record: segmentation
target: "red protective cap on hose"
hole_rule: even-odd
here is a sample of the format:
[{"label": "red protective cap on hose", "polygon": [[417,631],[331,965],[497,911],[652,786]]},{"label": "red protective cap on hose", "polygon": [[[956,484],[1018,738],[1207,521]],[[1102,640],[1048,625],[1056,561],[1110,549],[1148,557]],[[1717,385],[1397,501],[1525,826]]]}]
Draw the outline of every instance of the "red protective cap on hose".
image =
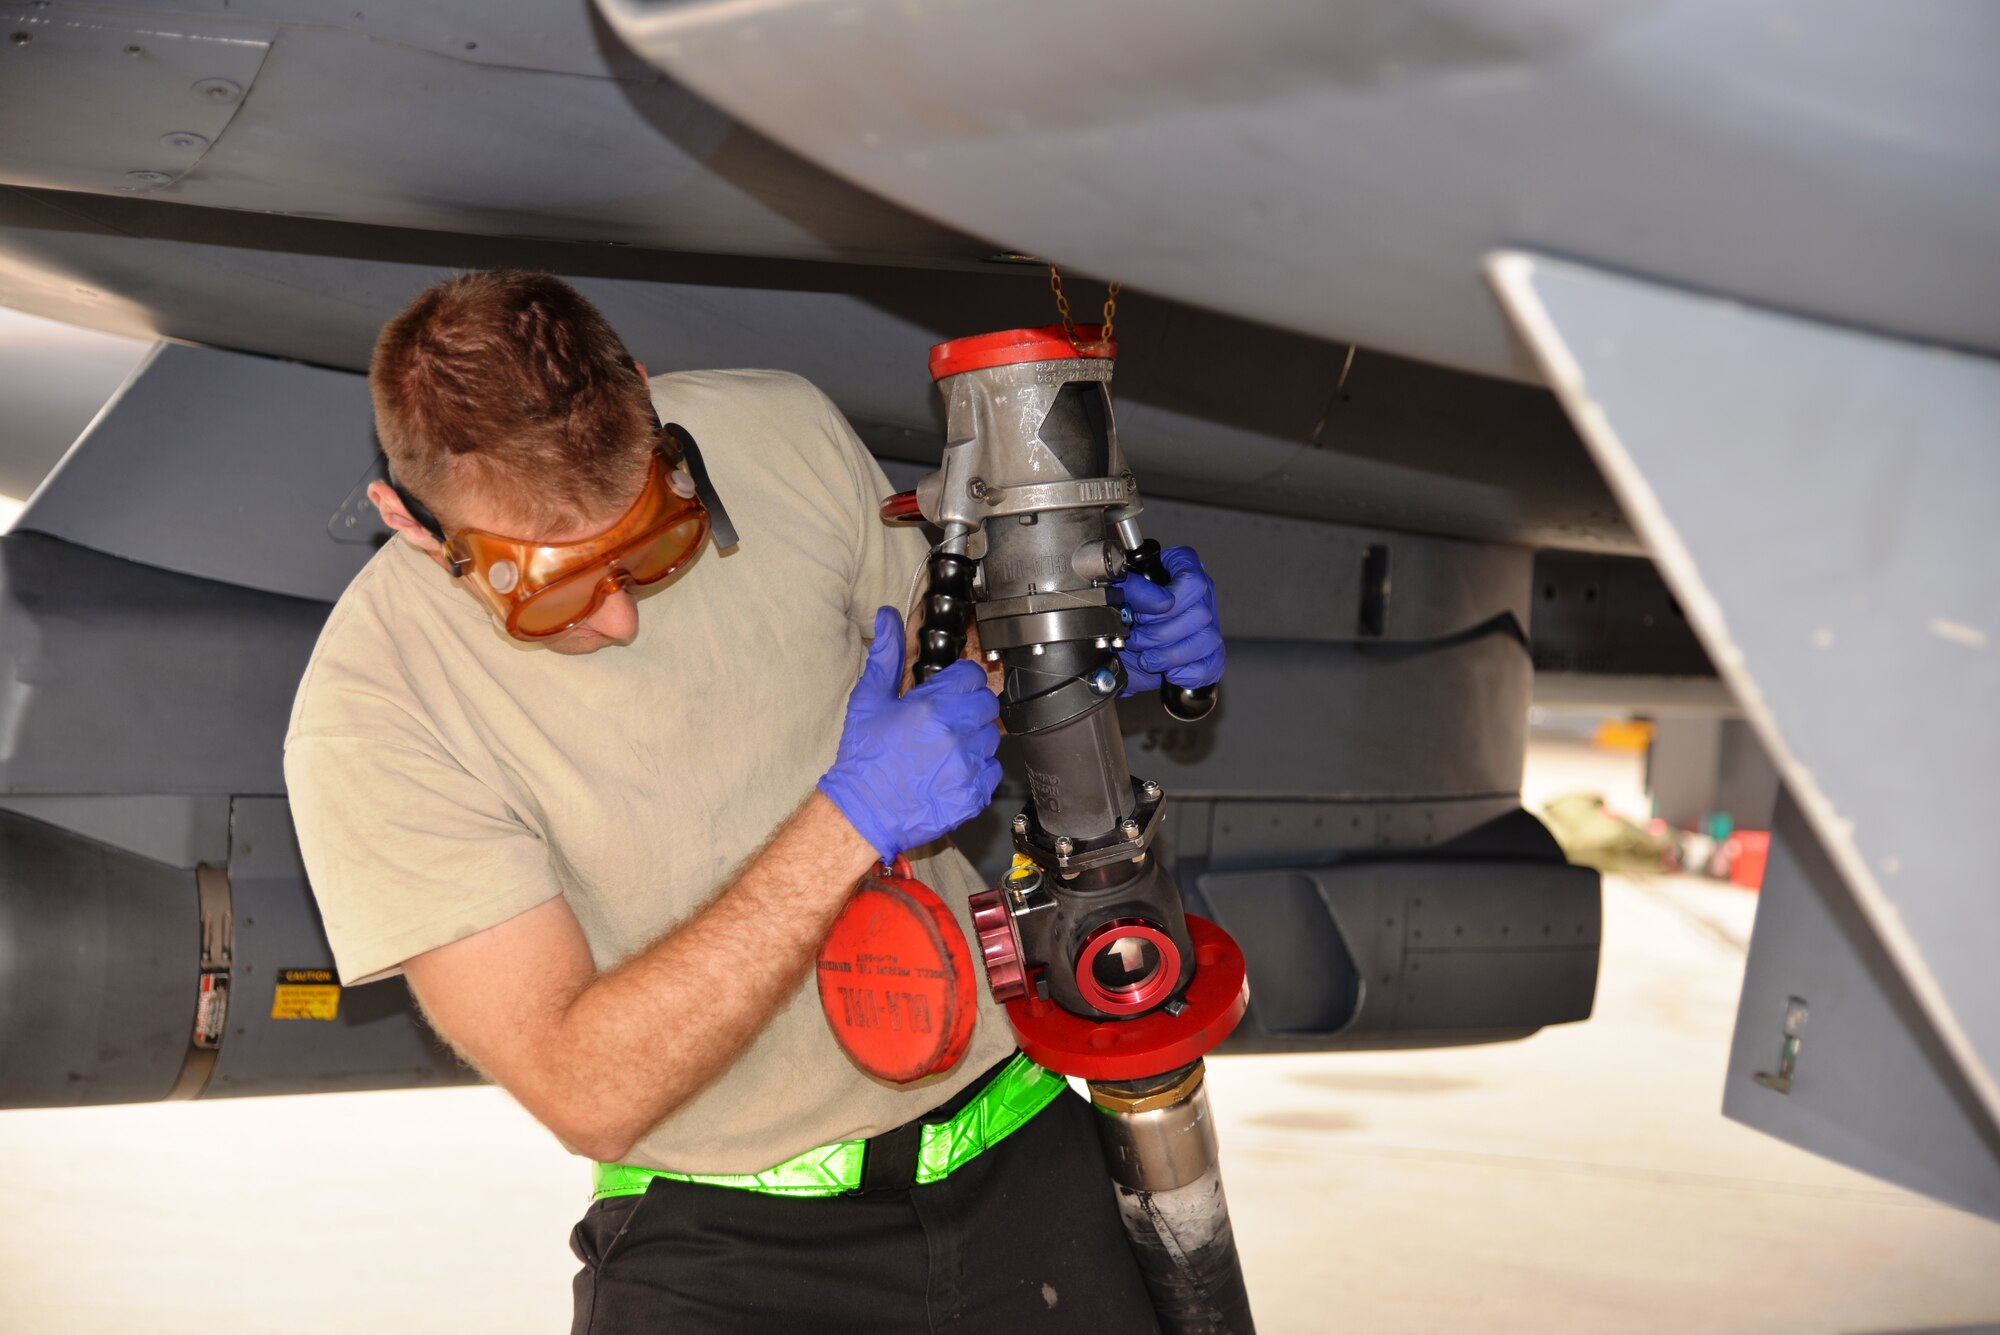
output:
[{"label": "red protective cap on hose", "polygon": [[858,1067],[877,1078],[905,1085],[951,1069],[968,1048],[976,1020],[976,998],[970,951],[959,925],[938,895],[911,875],[907,861],[899,858],[893,873],[885,875],[878,866],[861,884],[823,940],[817,958],[817,981],[823,1009],[836,1040]]},{"label": "red protective cap on hose", "polygon": [[1117,344],[1100,345],[1102,326],[1097,324],[1076,324],[1074,344],[1061,324],[1037,328],[1009,330],[953,340],[933,346],[928,362],[934,380],[966,371],[1027,362],[1077,358],[1115,358]]}]

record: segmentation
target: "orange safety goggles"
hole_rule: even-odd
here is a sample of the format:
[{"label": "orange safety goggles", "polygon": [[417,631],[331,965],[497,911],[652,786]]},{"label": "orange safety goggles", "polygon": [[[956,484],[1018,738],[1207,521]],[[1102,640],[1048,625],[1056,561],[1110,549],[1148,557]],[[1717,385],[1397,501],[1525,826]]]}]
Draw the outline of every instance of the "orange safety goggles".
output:
[{"label": "orange safety goggles", "polygon": [[470,528],[447,533],[415,498],[397,486],[398,493],[420,523],[439,537],[450,574],[469,581],[470,588],[517,639],[533,641],[558,635],[588,620],[614,592],[663,580],[681,568],[698,550],[711,529],[711,505],[717,510],[717,540],[727,547],[736,541],[707,481],[696,447],[672,425],[661,428],[643,491],[622,517],[603,532],[576,542],[553,544],[514,539]]}]

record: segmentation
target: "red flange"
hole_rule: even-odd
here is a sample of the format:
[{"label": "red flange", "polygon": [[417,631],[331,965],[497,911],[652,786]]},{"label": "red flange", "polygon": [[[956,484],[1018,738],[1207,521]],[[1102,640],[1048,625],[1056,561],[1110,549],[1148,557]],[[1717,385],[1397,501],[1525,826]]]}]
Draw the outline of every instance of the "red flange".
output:
[{"label": "red flange", "polygon": [[1189,914],[1186,920],[1195,955],[1196,973],[1185,995],[1185,1008],[1176,1016],[1162,1010],[1136,1019],[1105,1021],[1074,1015],[1047,1001],[1027,996],[1008,1003],[1009,1019],[1023,1051],[1036,1062],[1059,1073],[1089,1080],[1134,1080],[1166,1072],[1205,1056],[1231,1033],[1247,1008],[1249,994],[1243,954],[1226,932],[1202,918]]},{"label": "red flange", "polygon": [[1107,347],[1101,343],[1102,325],[1076,324],[1074,344],[1062,324],[1037,328],[1009,330],[952,340],[932,347],[928,363],[934,379],[940,379],[966,371],[1028,362],[1078,358],[1115,358],[1116,341]]}]

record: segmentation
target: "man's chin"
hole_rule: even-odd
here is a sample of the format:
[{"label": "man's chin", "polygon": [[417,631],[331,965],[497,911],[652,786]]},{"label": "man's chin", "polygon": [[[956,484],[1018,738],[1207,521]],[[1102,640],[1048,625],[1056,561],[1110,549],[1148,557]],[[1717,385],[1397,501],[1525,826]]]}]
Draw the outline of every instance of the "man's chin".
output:
[{"label": "man's chin", "polygon": [[570,656],[586,655],[608,647],[620,646],[630,643],[629,639],[614,638],[578,628],[543,641],[543,646],[552,652]]}]

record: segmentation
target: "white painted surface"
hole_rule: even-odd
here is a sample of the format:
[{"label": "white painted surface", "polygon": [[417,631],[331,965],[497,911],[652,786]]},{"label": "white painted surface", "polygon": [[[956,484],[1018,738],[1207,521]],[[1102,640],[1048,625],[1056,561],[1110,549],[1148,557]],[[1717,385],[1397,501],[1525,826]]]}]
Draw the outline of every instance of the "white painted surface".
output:
[{"label": "white painted surface", "polygon": [[[1604,975],[1595,1019],[1492,1049],[1215,1060],[1211,1080],[1235,1222],[1263,1335],[1317,1332],[1849,1332],[1853,1335],[2000,1327],[2000,1228],[1808,1156],[1720,1118],[1720,1087],[1754,898],[1728,887],[1678,878],[1612,883],[1607,890]],[[91,1335],[301,1335],[306,1332],[554,1332],[568,1328],[566,1231],[585,1200],[584,1172],[502,1094],[476,1089],[0,1114],[0,1331]],[[1531,795],[1590,785],[1629,802],[1638,762],[1578,747],[1541,745],[1530,765]]]}]

